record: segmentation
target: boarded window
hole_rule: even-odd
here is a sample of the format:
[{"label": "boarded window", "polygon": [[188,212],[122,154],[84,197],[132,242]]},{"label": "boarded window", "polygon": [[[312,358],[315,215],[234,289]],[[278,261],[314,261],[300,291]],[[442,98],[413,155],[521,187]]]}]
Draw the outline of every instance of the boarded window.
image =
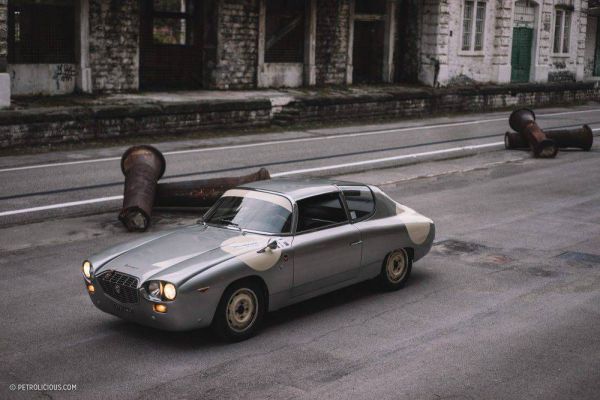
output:
[{"label": "boarded window", "polygon": [[72,4],[53,4],[16,2],[9,5],[8,31],[8,42],[9,46],[8,59],[9,63],[75,63],[75,11]]},{"label": "boarded window", "polygon": [[305,0],[267,0],[266,9],[265,54],[265,62],[270,63],[302,63],[304,59],[305,23]]}]

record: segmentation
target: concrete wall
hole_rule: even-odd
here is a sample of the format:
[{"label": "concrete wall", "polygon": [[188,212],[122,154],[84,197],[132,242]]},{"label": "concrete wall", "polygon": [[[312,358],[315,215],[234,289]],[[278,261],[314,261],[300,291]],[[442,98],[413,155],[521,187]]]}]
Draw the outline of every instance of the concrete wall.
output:
[{"label": "concrete wall", "polygon": [[93,92],[117,92],[135,90],[139,89],[139,0],[90,0],[89,29],[89,44],[90,64]]},{"label": "concrete wall", "polygon": [[6,107],[10,105],[10,98],[11,94],[10,85],[10,79],[6,69],[7,65],[7,0],[0,0],[0,108]]},{"label": "concrete wall", "polygon": [[56,95],[72,93],[75,89],[78,72],[76,64],[10,64],[8,67],[8,72],[10,76],[11,91],[12,95]]}]

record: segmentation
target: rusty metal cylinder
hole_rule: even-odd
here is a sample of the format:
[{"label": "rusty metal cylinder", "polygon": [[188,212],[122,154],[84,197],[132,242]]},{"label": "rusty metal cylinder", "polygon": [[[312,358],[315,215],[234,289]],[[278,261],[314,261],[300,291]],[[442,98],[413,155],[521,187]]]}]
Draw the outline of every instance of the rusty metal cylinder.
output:
[{"label": "rusty metal cylinder", "polygon": [[255,173],[243,176],[208,179],[168,183],[161,183],[157,187],[154,205],[160,207],[177,208],[182,207],[205,208],[211,207],[225,191],[240,185],[251,182],[270,179],[270,174],[267,169],[262,168]]},{"label": "rusty metal cylinder", "polygon": [[150,225],[152,209],[153,207],[157,183],[157,181],[164,175],[166,164],[164,157],[160,151],[153,147],[148,145],[141,145],[129,148],[123,155],[121,159],[121,168],[125,178],[123,206],[122,210],[119,215],[119,219],[126,227],[130,231],[146,231]]},{"label": "rusty metal cylinder", "polygon": [[537,125],[535,114],[532,110],[526,109],[514,110],[509,119],[509,124],[511,128],[520,134],[528,143],[535,157],[546,158],[554,158],[558,152],[558,147],[554,140],[548,138],[542,129]]},{"label": "rusty metal cylinder", "polygon": [[[546,130],[545,133],[548,138],[555,141],[556,145],[560,148],[578,148],[585,151],[589,151],[593,145],[593,131],[588,125],[584,125],[580,128]],[[506,149],[516,149],[529,147],[527,141],[523,139],[521,135],[515,132],[506,132],[505,137],[505,145]]]}]

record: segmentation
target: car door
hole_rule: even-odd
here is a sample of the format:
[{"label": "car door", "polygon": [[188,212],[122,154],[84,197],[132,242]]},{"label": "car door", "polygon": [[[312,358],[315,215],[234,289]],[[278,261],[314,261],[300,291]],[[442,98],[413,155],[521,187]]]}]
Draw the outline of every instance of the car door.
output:
[{"label": "car door", "polygon": [[360,266],[362,244],[359,231],[349,223],[348,216],[339,192],[333,192],[311,197],[298,201],[298,221],[292,248],[294,260],[294,274],[292,296],[298,296],[322,289],[352,279],[357,276]]}]

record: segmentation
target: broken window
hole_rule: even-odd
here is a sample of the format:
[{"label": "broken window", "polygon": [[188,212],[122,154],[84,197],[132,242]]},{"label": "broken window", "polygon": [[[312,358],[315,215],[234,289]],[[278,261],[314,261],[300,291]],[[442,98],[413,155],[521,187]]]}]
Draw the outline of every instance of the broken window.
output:
[{"label": "broken window", "polygon": [[194,12],[193,7],[195,2],[187,0],[153,0],[153,18],[152,31],[154,43],[160,45],[193,45],[194,40],[193,33],[193,29],[191,29],[192,19]]},{"label": "broken window", "polygon": [[8,43],[9,47],[8,58],[8,63],[75,63],[75,13],[73,2],[63,1],[43,1],[39,2],[17,1],[10,1],[8,13]]},{"label": "broken window", "polygon": [[556,9],[555,22],[553,52],[557,54],[565,54],[569,53],[570,45],[569,47],[570,41],[571,17],[571,11],[566,9]]},{"label": "broken window", "polygon": [[485,21],[486,15],[486,2],[484,1],[466,0],[464,6],[463,21],[462,44],[461,49],[464,51],[482,51],[484,44]]},{"label": "broken window", "polygon": [[305,27],[305,0],[267,0],[266,5],[265,48],[265,63],[302,63],[304,59]]}]

